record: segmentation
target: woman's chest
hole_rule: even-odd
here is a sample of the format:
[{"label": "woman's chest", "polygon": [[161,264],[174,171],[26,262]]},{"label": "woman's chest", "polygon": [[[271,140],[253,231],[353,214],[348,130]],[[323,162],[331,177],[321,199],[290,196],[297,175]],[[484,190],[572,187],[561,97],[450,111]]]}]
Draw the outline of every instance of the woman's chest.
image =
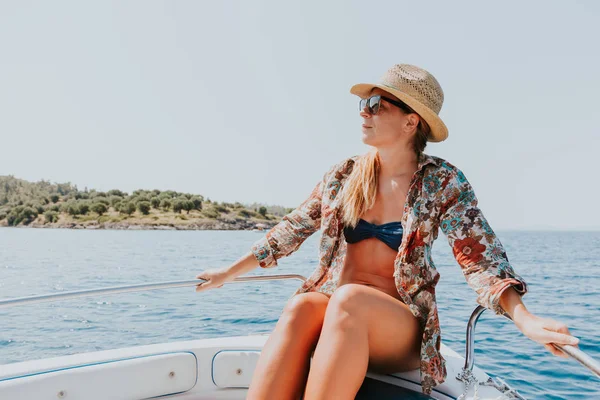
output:
[{"label": "woman's chest", "polygon": [[365,211],[362,216],[363,219],[375,224],[382,224],[395,221],[401,221],[411,185],[411,179],[409,175],[392,178],[381,179],[378,185],[373,206]]}]

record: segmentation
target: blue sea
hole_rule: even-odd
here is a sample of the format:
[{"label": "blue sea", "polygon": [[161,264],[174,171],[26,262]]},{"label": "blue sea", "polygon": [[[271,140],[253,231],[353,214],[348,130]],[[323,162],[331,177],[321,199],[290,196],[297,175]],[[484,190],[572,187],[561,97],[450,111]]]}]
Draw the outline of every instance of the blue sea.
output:
[{"label": "blue sea", "polygon": [[[233,284],[198,294],[192,287],[84,298],[0,310],[0,364],[131,346],[225,336],[267,333],[273,329],[286,300],[300,284],[296,280]],[[249,251],[251,244],[265,233],[245,231],[130,231],[0,228],[0,299],[83,289],[150,282],[191,279],[204,269],[227,266]],[[529,292],[522,299],[533,314],[565,322],[573,335],[580,338],[580,349],[600,361],[600,232],[501,232],[496,232],[506,249],[513,268],[529,283]],[[600,399],[600,380],[575,360],[554,356],[541,345],[525,337],[510,320],[487,311],[480,318],[475,331],[475,363],[492,375],[501,377],[526,397],[533,399]],[[443,343],[464,355],[467,320],[475,307],[476,293],[467,285],[444,237],[441,233],[434,247],[434,260],[441,275],[437,288]],[[307,276],[317,266],[318,233],[308,239],[296,253],[280,261],[279,267],[267,270],[258,269],[251,274],[298,273]]]}]

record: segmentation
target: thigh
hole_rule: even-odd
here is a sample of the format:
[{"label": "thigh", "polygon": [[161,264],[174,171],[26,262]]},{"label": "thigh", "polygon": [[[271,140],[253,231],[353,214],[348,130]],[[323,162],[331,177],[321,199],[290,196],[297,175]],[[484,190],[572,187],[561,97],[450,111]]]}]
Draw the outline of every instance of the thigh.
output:
[{"label": "thigh", "polygon": [[420,368],[420,348],[422,337],[419,321],[412,313],[406,304],[384,292],[376,288],[360,284],[346,284],[338,288],[332,297],[332,301],[339,299],[346,302],[348,306],[356,308],[355,317],[363,319],[368,330],[369,352],[369,369],[375,372],[386,373],[401,372]]},{"label": "thigh", "polygon": [[312,356],[321,332],[328,303],[330,297],[320,292],[306,292],[294,296],[287,302],[271,336],[276,337],[282,335],[291,341],[292,345],[301,347],[308,346],[306,350],[309,357]]}]

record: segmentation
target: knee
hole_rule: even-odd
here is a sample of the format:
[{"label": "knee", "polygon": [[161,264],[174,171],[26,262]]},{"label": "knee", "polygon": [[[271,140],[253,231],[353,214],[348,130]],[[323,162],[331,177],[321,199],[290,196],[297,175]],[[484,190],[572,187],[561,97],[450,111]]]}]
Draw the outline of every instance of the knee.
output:
[{"label": "knee", "polygon": [[368,307],[365,306],[365,300],[364,292],[359,284],[347,284],[338,287],[331,297],[328,306],[326,316],[327,326],[332,327],[336,327],[342,330],[347,330],[356,328],[364,325],[367,317],[364,312],[368,312]]},{"label": "knee", "polygon": [[364,309],[364,292],[362,286],[358,284],[346,284],[337,288],[331,297],[328,307],[339,311],[343,311],[350,314],[355,315],[359,312]]},{"label": "knee", "polygon": [[295,296],[289,300],[284,309],[280,320],[295,331],[310,328],[308,329],[321,328],[327,306],[327,298],[323,295],[312,293],[303,293]]}]

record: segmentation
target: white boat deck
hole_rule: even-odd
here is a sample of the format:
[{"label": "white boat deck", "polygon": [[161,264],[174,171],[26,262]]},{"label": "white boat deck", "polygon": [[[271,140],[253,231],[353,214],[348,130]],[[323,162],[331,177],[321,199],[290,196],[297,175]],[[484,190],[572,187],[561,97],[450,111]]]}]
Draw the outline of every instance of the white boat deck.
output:
[{"label": "white boat deck", "polygon": [[[125,399],[142,399],[158,397],[162,399],[244,399],[259,355],[268,335],[230,337],[158,344],[87,353],[4,365],[0,365],[0,399],[84,399],[88,400]],[[369,398],[374,390],[378,399],[399,398],[397,391],[410,390],[412,394],[401,395],[405,399],[422,399],[431,398],[443,400],[454,399],[463,392],[463,383],[455,379],[464,365],[464,358],[442,343],[442,353],[447,361],[448,377],[444,383],[435,388],[430,398],[421,394],[419,369],[391,375],[368,374],[356,399]],[[478,389],[480,399],[497,399],[502,394],[494,388],[485,386]],[[475,366],[473,372],[479,381],[487,381],[488,375]],[[473,398],[473,387],[466,399]]]}]

